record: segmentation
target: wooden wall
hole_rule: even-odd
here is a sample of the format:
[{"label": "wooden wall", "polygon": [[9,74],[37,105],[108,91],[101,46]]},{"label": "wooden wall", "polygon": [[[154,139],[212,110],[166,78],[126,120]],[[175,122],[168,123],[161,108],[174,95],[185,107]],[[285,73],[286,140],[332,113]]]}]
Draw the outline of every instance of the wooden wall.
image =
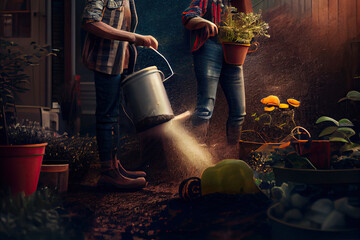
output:
[{"label": "wooden wall", "polygon": [[253,3],[255,9],[267,9],[282,5],[286,5],[294,15],[299,17],[310,16],[315,23],[322,27],[326,27],[336,25],[342,38],[354,39],[360,40],[360,0],[254,0]]},{"label": "wooden wall", "polygon": [[360,0],[252,0],[255,12],[260,9],[264,10],[279,6],[285,6],[290,12],[294,16],[299,18],[310,17],[314,24],[318,26],[323,35],[324,44],[327,45],[336,38],[336,41],[344,45],[343,51],[346,52],[347,57],[348,77],[347,88],[353,88],[360,89]]}]

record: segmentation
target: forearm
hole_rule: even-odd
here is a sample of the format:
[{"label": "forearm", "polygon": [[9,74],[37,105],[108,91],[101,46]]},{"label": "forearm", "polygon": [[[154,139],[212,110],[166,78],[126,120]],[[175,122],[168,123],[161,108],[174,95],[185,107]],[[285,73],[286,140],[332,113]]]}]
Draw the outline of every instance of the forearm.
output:
[{"label": "forearm", "polygon": [[82,28],[90,33],[99,37],[107,39],[123,41],[134,42],[136,41],[136,34],[131,32],[126,31],[117,29],[110,26],[102,22],[91,22],[93,23],[89,23],[82,25]]},{"label": "forearm", "polygon": [[192,18],[184,25],[186,29],[191,30],[191,31],[194,30],[200,29],[204,27],[206,23],[211,24],[211,22],[201,17],[195,17],[193,18]]}]

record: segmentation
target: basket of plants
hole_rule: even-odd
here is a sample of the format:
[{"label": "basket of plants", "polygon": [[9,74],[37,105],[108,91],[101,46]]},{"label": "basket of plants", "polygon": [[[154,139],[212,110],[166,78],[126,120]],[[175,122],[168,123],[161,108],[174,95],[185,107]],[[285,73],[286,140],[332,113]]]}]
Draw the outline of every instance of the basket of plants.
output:
[{"label": "basket of plants", "polygon": [[358,239],[360,232],[360,228],[359,224],[360,218],[360,214],[359,197],[348,191],[346,195],[336,194],[331,194],[322,188],[315,185],[293,184],[288,184],[284,183],[279,187],[275,187],[271,190],[273,199],[276,203],[271,206],[267,211],[267,215],[270,220],[272,227],[272,237],[277,240],[288,239],[288,236],[292,236],[291,239],[325,239],[329,240],[342,239]]}]

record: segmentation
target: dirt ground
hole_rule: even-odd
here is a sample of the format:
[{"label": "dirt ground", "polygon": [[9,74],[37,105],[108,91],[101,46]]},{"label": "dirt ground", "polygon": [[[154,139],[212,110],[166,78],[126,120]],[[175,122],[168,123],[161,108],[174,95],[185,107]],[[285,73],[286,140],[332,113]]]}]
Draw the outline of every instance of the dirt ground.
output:
[{"label": "dirt ground", "polygon": [[269,204],[269,200],[262,194],[258,194],[235,196],[217,194],[204,197],[191,202],[179,199],[177,192],[178,184],[174,183],[151,183],[142,190],[134,192],[119,192],[102,190],[92,186],[79,185],[72,187],[66,197],[65,205],[67,210],[71,213],[77,231],[83,233],[83,237],[88,240],[109,239],[269,239],[270,230],[265,212]]},{"label": "dirt ground", "polygon": [[[139,143],[135,137],[124,145],[120,158],[128,160],[123,163],[129,169],[141,169],[146,170],[147,174],[148,185],[142,190],[130,192],[122,192],[110,189],[102,189],[95,186],[100,172],[97,164],[92,165],[86,177],[80,182],[69,183],[69,192],[64,196],[64,206],[72,217],[75,232],[81,233],[79,237],[87,240],[110,239],[269,239],[270,231],[266,215],[266,210],[270,203],[269,199],[262,193],[246,195],[229,196],[220,194],[208,195],[192,201],[179,199],[178,190],[180,184],[185,178],[193,176],[200,177],[192,172],[172,171],[178,167],[168,166],[178,161],[179,156],[174,157],[174,152],[169,156],[158,148],[147,153],[150,157],[142,158],[151,162],[145,162],[141,160],[141,150],[139,153]],[[214,162],[224,158],[235,158],[237,149],[233,146],[227,146],[218,142],[226,139],[219,139],[208,142],[207,149],[214,157],[216,151],[225,150],[223,154]]]}]

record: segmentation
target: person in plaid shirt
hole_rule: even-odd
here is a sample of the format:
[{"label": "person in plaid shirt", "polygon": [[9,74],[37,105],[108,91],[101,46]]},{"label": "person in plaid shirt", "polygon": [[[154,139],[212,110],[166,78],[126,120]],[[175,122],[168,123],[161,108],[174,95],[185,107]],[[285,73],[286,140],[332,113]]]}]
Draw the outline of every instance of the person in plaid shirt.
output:
[{"label": "person in plaid shirt", "polygon": [[88,32],[85,40],[83,49],[82,60],[85,66],[94,72],[94,76],[96,92],[96,134],[102,170],[98,185],[105,185],[121,189],[135,189],[142,188],[146,185],[145,172],[138,171],[134,172],[125,170],[113,154],[113,134],[114,130],[118,130],[118,119],[120,112],[120,83],[124,72],[128,68],[129,50],[129,43],[137,46],[152,47],[157,50],[158,44],[157,40],[153,36],[136,34],[135,30],[138,22],[134,0],[87,0],[82,17],[82,28]]},{"label": "person in plaid shirt", "polygon": [[221,17],[230,4],[240,12],[249,13],[253,11],[252,7],[251,0],[192,0],[189,7],[183,13],[182,20],[185,28],[191,31],[193,39],[191,51],[193,55],[195,73],[197,80],[197,104],[192,119],[194,129],[202,140],[206,139],[210,119],[212,116],[214,108],[218,83],[220,83],[225,94],[229,108],[229,114],[226,126],[227,139],[229,144],[236,144],[240,137],[242,125],[246,114],[245,109],[245,92],[243,72],[243,66],[229,65],[224,61],[222,45],[217,40],[218,29],[217,25],[221,22]]}]

